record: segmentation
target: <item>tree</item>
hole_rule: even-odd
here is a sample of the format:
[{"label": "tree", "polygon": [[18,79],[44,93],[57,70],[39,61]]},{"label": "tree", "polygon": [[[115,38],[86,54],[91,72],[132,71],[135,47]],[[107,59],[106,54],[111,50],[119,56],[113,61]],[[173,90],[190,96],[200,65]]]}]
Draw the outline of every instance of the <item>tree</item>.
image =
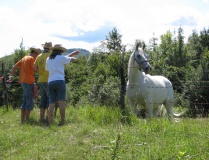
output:
[{"label": "tree", "polygon": [[107,35],[106,37],[107,45],[107,49],[108,47],[109,51],[121,51],[122,47],[121,41],[122,35],[119,34],[116,28],[112,28],[114,29],[110,32],[109,33],[108,37]]},{"label": "tree", "polygon": [[200,63],[200,58],[202,54],[202,48],[200,38],[198,34],[194,29],[191,36],[189,36],[187,46],[188,51],[187,52],[187,57],[189,57],[191,62],[192,62],[191,65],[196,68]]},{"label": "tree", "polygon": [[24,45],[23,44],[23,40],[22,38],[20,45],[20,49],[15,49],[14,53],[13,62],[15,64],[17,62],[27,54],[27,50],[26,52]]},{"label": "tree", "polygon": [[151,51],[155,52],[156,50],[158,38],[156,38],[154,33],[153,32],[153,37],[149,40],[149,44],[148,49]]},{"label": "tree", "polygon": [[[19,78],[19,70],[18,70],[15,77],[14,76],[13,82],[15,83],[11,83],[9,86],[10,98],[11,96],[10,102],[13,107],[14,108],[18,108],[20,106],[21,102],[22,89],[20,85],[17,83]],[[27,54],[27,52],[24,48],[23,44],[23,40],[22,38],[20,45],[20,49],[16,49],[14,50],[14,54],[11,56],[12,60],[11,65],[7,66],[9,67],[11,67],[7,69],[7,73],[6,77],[10,75],[11,71],[10,70],[15,63],[17,62],[23,57]]]},{"label": "tree", "polygon": [[208,49],[209,39],[209,32],[205,29],[199,33],[201,34],[199,36],[195,29],[190,37],[189,37],[187,45],[187,56],[190,60],[187,64],[186,81],[185,85],[186,85],[188,89],[186,92],[186,94],[189,100],[190,104],[190,110],[189,114],[193,117],[197,116],[197,114],[208,113],[208,109],[207,105],[208,101],[208,84],[209,78],[208,73],[209,62],[208,64],[209,58],[209,53]]},{"label": "tree", "polygon": [[173,53],[173,34],[169,31],[167,31],[167,33],[163,35],[161,35],[161,43],[159,45],[158,54],[158,58],[155,63],[155,70],[156,70],[158,74],[163,75],[167,77],[167,67],[171,65],[175,62],[172,57]]},{"label": "tree", "polygon": [[203,31],[200,32],[200,40],[203,48],[205,48],[209,49],[209,29],[206,30],[204,27]]}]

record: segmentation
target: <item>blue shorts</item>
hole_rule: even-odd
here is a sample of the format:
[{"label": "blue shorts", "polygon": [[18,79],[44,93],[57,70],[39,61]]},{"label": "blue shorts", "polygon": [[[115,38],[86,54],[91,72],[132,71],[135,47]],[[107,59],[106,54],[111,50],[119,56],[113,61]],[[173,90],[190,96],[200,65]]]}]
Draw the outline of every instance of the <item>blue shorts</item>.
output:
[{"label": "blue shorts", "polygon": [[44,109],[48,108],[49,104],[49,94],[48,83],[46,82],[40,82],[42,83],[38,83],[39,88],[40,92],[41,99],[40,103],[39,108],[44,108]]},{"label": "blue shorts", "polygon": [[34,108],[33,93],[33,84],[21,83],[21,86],[23,90],[23,97],[22,101],[23,101],[21,108],[21,109],[30,110],[30,111]]},{"label": "blue shorts", "polygon": [[57,81],[53,81],[48,83],[49,87],[49,104],[53,104],[57,102],[58,101],[65,101],[66,95],[66,88],[65,81],[61,80],[55,80]]}]

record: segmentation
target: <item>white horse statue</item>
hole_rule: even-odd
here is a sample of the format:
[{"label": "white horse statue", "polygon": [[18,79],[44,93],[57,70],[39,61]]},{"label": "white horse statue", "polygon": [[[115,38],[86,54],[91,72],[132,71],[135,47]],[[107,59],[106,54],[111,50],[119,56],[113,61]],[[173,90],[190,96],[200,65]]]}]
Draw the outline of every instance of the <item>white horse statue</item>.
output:
[{"label": "white horse statue", "polygon": [[172,84],[168,79],[162,76],[153,76],[149,74],[145,74],[143,71],[143,63],[148,61],[146,56],[144,56],[144,52],[143,49],[139,48],[139,44],[137,43],[136,43],[134,52],[131,55],[129,59],[128,68],[128,79],[126,91],[128,102],[136,115],[138,112],[137,105],[142,106],[146,108],[146,114],[148,118],[155,117],[157,116],[157,112],[159,107],[163,104],[165,107],[170,121],[173,121],[173,115],[174,93],[172,85]]}]

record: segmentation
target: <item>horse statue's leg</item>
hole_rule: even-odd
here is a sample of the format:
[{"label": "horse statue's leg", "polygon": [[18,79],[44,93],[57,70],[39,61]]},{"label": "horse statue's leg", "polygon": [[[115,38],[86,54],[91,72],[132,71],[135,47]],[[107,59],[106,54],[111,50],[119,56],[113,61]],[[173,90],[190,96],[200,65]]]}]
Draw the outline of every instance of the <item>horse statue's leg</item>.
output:
[{"label": "horse statue's leg", "polygon": [[138,114],[137,105],[132,98],[131,100],[129,100],[127,101],[129,106],[130,107],[132,112],[136,115]]},{"label": "horse statue's leg", "polygon": [[169,121],[172,122],[173,120],[173,103],[170,102],[166,102],[164,105],[166,109],[168,116]]},{"label": "horse statue's leg", "polygon": [[132,110],[137,117],[138,115],[138,109],[136,104],[132,104],[131,106]]},{"label": "horse statue's leg", "polygon": [[157,106],[153,106],[153,116],[156,117],[157,117],[158,111],[158,104]]},{"label": "horse statue's leg", "polygon": [[148,118],[152,118],[153,116],[153,104],[151,100],[149,98],[147,101],[146,99],[146,104],[147,116]]}]

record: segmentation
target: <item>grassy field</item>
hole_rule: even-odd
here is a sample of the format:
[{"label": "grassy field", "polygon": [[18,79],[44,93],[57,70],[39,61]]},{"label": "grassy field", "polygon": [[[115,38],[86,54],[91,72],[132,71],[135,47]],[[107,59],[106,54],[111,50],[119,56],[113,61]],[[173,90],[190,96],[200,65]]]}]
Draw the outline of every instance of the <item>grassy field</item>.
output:
[{"label": "grassy field", "polygon": [[132,115],[130,117],[130,123],[122,124],[120,123],[121,115],[120,111],[116,109],[104,107],[93,107],[87,106],[78,108],[68,107],[66,111],[66,124],[63,126],[58,126],[59,120],[59,114],[54,120],[53,124],[49,127],[44,124],[39,123],[39,110],[36,108],[32,111],[30,123],[24,124],[20,124],[20,110],[13,110],[11,109],[7,112],[5,108],[0,107],[0,160],[5,160],[9,159],[20,160],[74,160],[133,160],[176,160],[180,159],[199,160],[209,160],[209,119],[181,119],[177,122],[171,124],[166,118],[152,119],[151,120],[139,119]]}]

